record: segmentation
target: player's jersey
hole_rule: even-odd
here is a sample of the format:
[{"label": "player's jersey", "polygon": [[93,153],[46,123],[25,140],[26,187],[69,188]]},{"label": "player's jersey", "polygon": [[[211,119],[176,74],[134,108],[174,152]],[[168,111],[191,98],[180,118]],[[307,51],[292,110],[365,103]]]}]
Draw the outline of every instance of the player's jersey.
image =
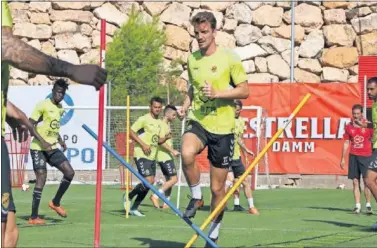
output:
[{"label": "player's jersey", "polygon": [[138,118],[136,122],[132,125],[131,129],[138,134],[139,138],[146,144],[151,146],[151,152],[147,157],[144,153],[140,145],[136,143],[134,150],[134,158],[145,158],[154,161],[156,158],[158,143],[160,135],[161,129],[161,120],[153,118],[151,114],[149,113]]},{"label": "player's jersey", "polygon": [[[159,162],[163,162],[171,160],[173,160],[173,157],[169,151],[168,151],[164,148],[160,146],[158,148],[156,161],[157,160]],[[165,137],[168,133],[169,135],[169,124],[162,120],[161,123],[161,130],[160,137]],[[168,139],[165,143],[171,147],[173,147],[173,144],[172,139]]]},{"label": "player's jersey", "polygon": [[[5,132],[5,126],[6,108],[7,98],[9,79],[9,64],[6,62],[2,62],[1,67],[1,93],[2,119],[2,136],[4,136]],[[12,23],[13,23],[10,10],[8,5],[7,2],[2,1],[2,26],[12,27]]]},{"label": "player's jersey", "polygon": [[373,148],[377,148],[377,102],[374,102],[372,106],[372,119],[374,132],[373,137]]},{"label": "player's jersey", "polygon": [[229,99],[217,99],[211,100],[204,96],[202,89],[207,81],[212,85],[215,90],[223,91],[246,81],[248,80],[240,58],[236,53],[229,49],[218,47],[215,53],[210,56],[202,56],[200,51],[194,52],[188,59],[188,71],[190,84],[192,85],[194,91],[194,95],[191,106],[191,109],[188,115],[188,119],[196,121],[202,125],[204,129],[211,133],[218,134],[232,134],[234,127],[235,112],[233,100]]},{"label": "player's jersey", "polygon": [[[51,149],[56,149],[60,130],[60,121],[63,114],[64,110],[61,104],[55,105],[50,98],[37,103],[34,109],[30,118],[36,121],[42,120],[42,124],[40,122],[36,129],[37,131],[47,143],[54,144]],[[35,138],[33,138],[30,149],[42,151],[43,149],[39,141]]]},{"label": "player's jersey", "polygon": [[372,152],[372,149],[371,140],[373,136],[373,129],[367,128],[362,128],[355,126],[351,123],[348,123],[345,128],[344,139],[346,139],[350,140],[351,147],[350,150],[350,154],[358,156],[371,156]]},{"label": "player's jersey", "polygon": [[238,144],[238,140],[243,137],[242,136],[245,128],[245,123],[243,119],[241,118],[239,118],[235,120],[234,139],[235,144],[234,148],[234,152],[233,159],[234,160],[240,159],[241,155],[240,145]]}]

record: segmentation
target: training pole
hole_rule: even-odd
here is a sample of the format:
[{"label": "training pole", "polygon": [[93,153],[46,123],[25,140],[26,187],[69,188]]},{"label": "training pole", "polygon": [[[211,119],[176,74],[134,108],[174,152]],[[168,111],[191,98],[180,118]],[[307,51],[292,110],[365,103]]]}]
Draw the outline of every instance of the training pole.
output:
[{"label": "training pole", "polygon": [[[98,121],[98,130],[97,153],[97,167],[96,190],[96,199],[95,212],[94,243],[94,247],[97,248],[100,246],[100,230],[101,208],[101,201],[102,179],[102,169],[103,147],[102,149],[103,143],[103,138],[104,116],[104,86],[101,86],[99,93],[99,98]],[[101,67],[105,69],[105,61],[106,27],[106,21],[102,18],[101,23],[100,56]]]},{"label": "training pole", "polygon": [[[177,209],[179,209],[180,205],[180,195],[182,180],[182,167],[183,165],[182,156],[179,156],[179,165],[178,178],[178,182],[177,199]],[[181,137],[183,136],[185,127],[185,119],[183,119],[181,125]],[[181,150],[182,152],[182,147]]]},{"label": "training pole", "polygon": [[[169,206],[172,211],[173,211],[185,222],[196,232],[204,239],[208,242],[211,247],[215,248],[219,247],[204,233],[188,218],[184,217],[183,213],[178,209],[166,198],[164,194],[161,194],[157,188],[150,183],[134,168],[128,163],[105,142],[103,142],[103,145],[108,152],[112,155],[122,164],[128,169],[148,188],[154,193],[165,203]],[[81,127],[90,134],[94,139],[98,140],[98,136],[86,125],[85,124]]]},{"label": "training pole", "polygon": [[[127,128],[126,133],[126,162],[129,163],[129,154],[130,146],[129,141],[130,123],[130,98],[128,94],[127,96],[127,101],[126,120],[126,124]],[[126,170],[126,196],[130,195],[129,194],[129,170],[125,168]],[[126,203],[126,218],[129,218],[129,207],[130,203],[128,200]]]},{"label": "training pole", "polygon": [[[205,221],[199,229],[203,231],[208,225],[218,214],[223,208],[227,201],[229,197],[231,197],[234,192],[241,184],[249,174],[254,167],[264,155],[280,135],[293,119],[303,106],[307,102],[311,96],[309,92],[299,104],[291,114],[288,119],[288,120],[283,127],[279,129],[264,148],[258,155],[247,169],[239,179],[227,193],[218,206],[212,211],[210,215]],[[185,248],[191,247],[198,237],[196,233],[189,241],[186,245]]]}]

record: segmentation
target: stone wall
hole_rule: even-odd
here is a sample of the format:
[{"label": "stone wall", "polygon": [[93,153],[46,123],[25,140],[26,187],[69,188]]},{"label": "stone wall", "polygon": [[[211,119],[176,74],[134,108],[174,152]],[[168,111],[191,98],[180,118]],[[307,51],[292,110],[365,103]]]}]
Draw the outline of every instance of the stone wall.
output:
[{"label": "stone wall", "polygon": [[[197,49],[198,45],[194,37],[193,28],[189,21],[192,16],[204,9],[213,12],[218,22],[217,42],[220,45],[232,48],[240,55],[249,77],[249,82],[288,82],[290,75],[290,54],[291,44],[290,39],[291,19],[290,2],[273,1],[263,2],[153,2],[32,2],[28,3],[16,2],[10,3],[14,22],[14,34],[20,37],[34,47],[48,54],[76,64],[99,62],[100,28],[99,18],[107,19],[107,42],[111,42],[114,33],[127,19],[132,6],[143,13],[143,21],[150,21],[153,15],[160,15],[161,25],[165,30],[168,37],[164,51],[165,63],[168,64],[173,59],[181,58],[185,61],[190,52]],[[358,55],[377,55],[377,5],[375,1],[337,2],[306,1],[296,3],[295,12],[295,82],[358,82]],[[35,75],[11,68],[11,85],[42,85],[51,83],[51,78],[40,75]],[[186,65],[183,65],[179,87],[184,89],[187,78]]]}]

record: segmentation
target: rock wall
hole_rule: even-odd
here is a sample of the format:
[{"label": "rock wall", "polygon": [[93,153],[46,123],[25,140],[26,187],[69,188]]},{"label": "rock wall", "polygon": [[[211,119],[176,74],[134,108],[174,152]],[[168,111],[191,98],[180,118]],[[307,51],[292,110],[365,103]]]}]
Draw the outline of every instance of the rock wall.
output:
[{"label": "rock wall", "polygon": [[[240,55],[249,77],[249,82],[289,82],[290,72],[290,56],[291,44],[290,40],[291,18],[290,2],[273,1],[255,2],[148,2],[113,2],[13,2],[9,4],[14,19],[14,34],[20,37],[34,47],[48,54],[75,64],[99,62],[100,28],[99,18],[107,19],[107,42],[111,42],[114,33],[127,19],[132,6],[142,12],[144,21],[150,21],[153,15],[160,15],[161,25],[165,30],[168,37],[164,51],[165,63],[169,64],[172,59],[182,58],[185,62],[188,55],[198,47],[190,20],[192,16],[202,10],[212,11],[218,21],[217,44],[232,48]],[[296,3],[295,12],[295,82],[358,82],[358,55],[377,55],[377,5],[376,1],[338,2],[305,1]],[[51,83],[51,78],[41,75],[35,75],[11,68],[11,85],[42,85]],[[184,64],[178,88],[184,89],[188,75]]]}]

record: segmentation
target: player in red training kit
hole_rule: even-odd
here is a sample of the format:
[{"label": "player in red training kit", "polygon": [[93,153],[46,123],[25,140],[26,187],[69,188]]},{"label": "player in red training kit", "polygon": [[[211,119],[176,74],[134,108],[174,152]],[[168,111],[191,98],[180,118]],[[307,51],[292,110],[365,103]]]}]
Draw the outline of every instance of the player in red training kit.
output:
[{"label": "player in red training kit", "polygon": [[[361,105],[357,104],[352,107],[352,111],[353,121],[346,125],[345,129],[343,150],[341,160],[341,168],[344,169],[345,165],[345,157],[348,149],[350,145],[348,174],[348,178],[353,180],[353,189],[356,205],[352,213],[358,214],[361,212],[360,193],[360,174],[365,179],[370,161],[370,157],[372,154],[372,146],[371,142],[373,135],[373,129],[360,127],[359,125],[355,124],[355,121],[366,122],[363,118],[363,109]],[[366,200],[366,213],[370,215],[373,214],[370,202],[371,198],[371,192],[368,187],[364,186],[364,192]],[[365,180],[364,183],[365,186]]]}]

